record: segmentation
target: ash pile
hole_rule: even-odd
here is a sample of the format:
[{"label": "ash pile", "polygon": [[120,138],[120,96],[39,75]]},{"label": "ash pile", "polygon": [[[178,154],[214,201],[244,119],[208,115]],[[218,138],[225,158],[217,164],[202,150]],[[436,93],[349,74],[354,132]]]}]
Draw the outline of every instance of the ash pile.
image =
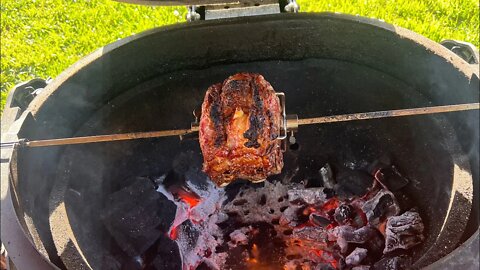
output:
[{"label": "ash pile", "polygon": [[[288,183],[272,180],[257,184],[242,182],[233,183],[224,189],[215,187],[193,162],[183,162],[184,166],[153,180],[157,195],[161,202],[161,211],[170,213],[169,218],[162,216],[147,222],[155,228],[150,239],[140,248],[131,248],[129,253],[142,269],[229,269],[233,270],[254,269],[314,270],[345,269],[363,270],[368,269],[409,269],[411,250],[424,241],[424,227],[421,216],[415,208],[405,209],[401,208],[394,193],[398,193],[410,182],[389,162],[376,161],[366,170],[352,170],[344,167],[340,168],[327,164],[318,172],[321,176],[317,183]],[[118,231],[110,229],[113,237],[123,245],[128,241],[119,236]]]}]

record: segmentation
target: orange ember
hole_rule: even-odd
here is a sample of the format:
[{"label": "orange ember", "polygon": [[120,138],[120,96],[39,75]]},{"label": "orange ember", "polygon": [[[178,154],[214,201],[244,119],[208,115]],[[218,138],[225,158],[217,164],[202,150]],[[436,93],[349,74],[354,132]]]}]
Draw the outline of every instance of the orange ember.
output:
[{"label": "orange ember", "polygon": [[196,194],[187,192],[185,191],[182,191],[178,192],[178,197],[184,202],[189,205],[190,208],[192,208],[199,204],[200,200]]},{"label": "orange ember", "polygon": [[378,227],[378,229],[382,234],[383,235],[385,236],[386,229],[386,225],[387,221],[383,221],[385,222],[381,222],[378,226],[377,229]]},{"label": "orange ember", "polygon": [[169,234],[169,238],[172,240],[176,240],[178,236],[178,227],[172,227]]},{"label": "orange ember", "polygon": [[250,254],[251,255],[247,258],[246,259],[248,269],[255,270],[260,269],[258,263],[259,265],[259,261],[258,259],[260,254],[259,253],[258,246],[255,244],[253,244]]},{"label": "orange ember", "polygon": [[339,205],[339,201],[338,198],[333,198],[329,200],[328,200],[322,207],[325,212],[327,212],[331,210],[335,210]]}]

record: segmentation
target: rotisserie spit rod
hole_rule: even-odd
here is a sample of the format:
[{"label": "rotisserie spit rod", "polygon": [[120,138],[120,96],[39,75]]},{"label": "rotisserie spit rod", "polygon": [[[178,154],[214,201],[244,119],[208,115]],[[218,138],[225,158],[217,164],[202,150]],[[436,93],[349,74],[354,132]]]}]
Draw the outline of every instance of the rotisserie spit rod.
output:
[{"label": "rotisserie spit rod", "polygon": [[[321,124],[340,122],[396,117],[443,113],[464,111],[471,110],[478,110],[480,107],[480,103],[470,103],[464,104],[450,105],[427,107],[391,110],[370,112],[347,114],[327,116],[311,118],[298,119],[295,117],[291,119],[287,118],[286,129],[295,128],[302,125]],[[198,132],[198,126],[193,126],[189,129],[184,129],[144,132],[139,132],[119,134],[102,135],[78,137],[38,140],[29,141],[25,140],[18,142],[20,146],[31,147],[58,146],[63,145],[82,144],[91,143],[117,141],[148,138],[152,138],[174,136],[183,136],[191,133]],[[14,144],[12,141],[8,143],[2,143],[2,146],[10,146]]]}]

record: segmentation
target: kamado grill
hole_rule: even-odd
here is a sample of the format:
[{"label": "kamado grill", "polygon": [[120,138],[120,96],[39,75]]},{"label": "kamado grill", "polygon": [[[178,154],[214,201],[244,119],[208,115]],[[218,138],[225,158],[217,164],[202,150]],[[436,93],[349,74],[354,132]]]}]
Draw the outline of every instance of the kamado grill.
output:
[{"label": "kamado grill", "polygon": [[[151,30],[108,45],[75,64],[50,83],[38,79],[17,87],[10,95],[2,120],[2,143],[15,142],[2,150],[2,241],[7,250],[10,268],[26,269],[269,269],[478,269],[478,230],[479,100],[478,55],[463,43],[448,41],[442,46],[409,31],[372,19],[336,14],[274,13],[299,11],[296,2],[281,3],[266,1],[219,4],[226,1],[191,1],[133,1],[142,4],[189,4],[188,23]],[[197,134],[200,107],[207,88],[239,72],[262,74],[277,92],[281,106],[280,132],[274,139],[282,141],[283,170],[258,184],[239,179],[224,187],[216,187],[202,170],[202,155]]]}]

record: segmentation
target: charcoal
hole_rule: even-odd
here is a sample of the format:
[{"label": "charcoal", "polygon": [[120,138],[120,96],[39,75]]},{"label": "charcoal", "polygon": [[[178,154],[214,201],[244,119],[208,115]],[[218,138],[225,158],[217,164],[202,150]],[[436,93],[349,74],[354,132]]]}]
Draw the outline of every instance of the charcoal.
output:
[{"label": "charcoal", "polygon": [[366,194],[369,189],[373,184],[373,177],[367,173],[362,171],[356,170],[345,170],[338,173],[337,178],[337,184],[335,185],[335,189],[336,193],[339,197],[343,199],[348,198],[355,196],[362,196]]},{"label": "charcoal", "polygon": [[208,177],[201,169],[197,168],[191,168],[185,173],[185,177],[188,184],[200,189],[205,190],[208,188],[208,181],[210,181]]},{"label": "charcoal", "polygon": [[324,203],[327,199],[327,193],[326,193],[324,188],[320,187],[321,188],[310,188],[294,187],[296,188],[289,189],[287,193],[288,194],[288,198],[291,203],[304,203],[313,205],[314,204],[319,204]]},{"label": "charcoal", "polygon": [[162,185],[168,190],[188,187],[190,183],[200,188],[206,189],[208,178],[201,170],[201,159],[196,155],[192,152],[182,152],[174,157],[172,164],[172,170],[167,173],[162,182]]},{"label": "charcoal", "polygon": [[408,249],[419,244],[423,242],[424,238],[423,234],[424,226],[421,218],[417,211],[408,211],[399,216],[395,216],[387,218],[386,233],[386,243],[384,253],[388,253],[398,249]]},{"label": "charcoal", "polygon": [[369,254],[368,258],[374,261],[375,261],[382,257],[384,248],[385,246],[385,240],[383,235],[376,229],[371,227],[372,231],[371,238],[363,244],[361,244],[361,247],[367,249]]},{"label": "charcoal", "polygon": [[293,229],[292,236],[294,238],[305,240],[313,241],[321,243],[322,242],[326,242],[327,240],[327,234],[326,230],[320,227],[305,227],[301,228],[297,228]]},{"label": "charcoal", "polygon": [[337,269],[339,270],[343,270],[347,269],[347,265],[345,261],[345,259],[341,258],[339,258],[337,262]]},{"label": "charcoal", "polygon": [[341,205],[335,209],[334,218],[338,223],[343,225],[348,220],[352,218],[354,214],[354,210],[352,206],[345,204],[343,204]]},{"label": "charcoal", "polygon": [[392,193],[388,191],[384,190],[380,190],[377,194],[366,202],[362,207],[362,209],[365,213],[368,221],[371,225],[375,226],[379,224],[384,220],[389,217],[394,216],[399,214],[400,210],[396,199]]},{"label": "charcoal", "polygon": [[[135,208],[137,204],[147,203],[154,200],[158,199],[159,196],[155,189],[154,185],[150,179],[145,177],[136,177],[129,180],[128,179],[129,185],[109,195],[108,196],[105,203],[106,207],[105,210],[111,211],[114,207],[122,210],[127,209]],[[127,197],[130,200],[126,200]]]},{"label": "charcoal", "polygon": [[[229,213],[237,213],[241,222],[247,224],[258,222],[266,222],[270,223],[274,220],[278,220],[284,214],[286,207],[290,205],[286,199],[287,197],[287,187],[280,182],[274,182],[266,181],[262,183],[261,186],[257,184],[253,185],[248,185],[241,188],[235,198],[231,201],[224,205],[222,211]],[[256,188],[253,186],[259,186]]]},{"label": "charcoal", "polygon": [[326,263],[319,263],[321,264],[316,265],[314,269],[315,270],[335,270],[336,268],[331,265],[332,264]]},{"label": "charcoal", "polygon": [[247,228],[243,227],[245,228],[238,229],[229,234],[231,241],[236,245],[247,245],[249,240],[246,234],[247,233],[252,229]]},{"label": "charcoal", "polygon": [[175,204],[169,201],[162,195],[155,191],[155,187],[149,179],[140,177],[129,186],[122,189],[108,196],[106,203],[101,215],[102,221],[109,232],[124,252],[133,257],[144,253],[148,248],[154,244],[161,234],[166,232],[174,218],[176,209]]},{"label": "charcoal", "polygon": [[350,269],[352,270],[370,270],[371,267],[368,265],[358,265],[360,266],[356,266],[352,268]]},{"label": "charcoal", "polygon": [[334,229],[336,232],[337,237],[342,238],[348,243],[355,243],[360,244],[364,243],[370,239],[375,235],[376,231],[373,227],[365,226],[361,228],[355,230],[353,227],[344,225],[345,226],[339,226]]},{"label": "charcoal", "polygon": [[305,188],[311,188],[320,187],[324,187],[323,180],[319,177],[313,177],[303,180],[303,181]]},{"label": "charcoal", "polygon": [[190,220],[186,220],[180,225],[179,230],[178,237],[179,243],[181,243],[185,250],[189,250],[194,248],[195,247],[200,234],[200,233]]},{"label": "charcoal", "polygon": [[332,223],[329,219],[318,214],[314,213],[312,213],[311,215],[310,213],[309,219],[311,223],[317,226],[324,227],[325,227]]},{"label": "charcoal", "polygon": [[146,269],[153,270],[165,270],[178,269],[182,269],[182,262],[178,246],[175,242],[167,237],[162,235],[159,242],[156,255],[150,264]]},{"label": "charcoal", "polygon": [[395,192],[400,190],[406,186],[407,186],[410,181],[400,173],[394,165],[393,165],[383,168],[380,169],[375,172],[375,177],[384,185],[391,191]]},{"label": "charcoal", "polygon": [[334,228],[333,232],[333,236],[341,250],[342,253],[345,253],[347,251],[349,243],[358,244],[369,244],[373,239],[375,240],[379,232],[374,228],[369,226],[365,226],[356,230],[352,227],[347,225],[339,226]]},{"label": "charcoal", "polygon": [[384,258],[374,264],[372,270],[399,270],[410,269],[411,263],[411,258],[409,258],[405,256],[397,256],[399,257],[388,258]]},{"label": "charcoal", "polygon": [[217,268],[213,266],[214,265],[208,263],[204,261],[205,262],[203,262],[195,269],[198,270],[217,270]]},{"label": "charcoal", "polygon": [[301,223],[300,216],[300,212],[302,211],[303,207],[293,206],[289,206],[283,211],[279,221],[281,226],[287,225],[292,226],[296,226],[300,224]]},{"label": "charcoal", "polygon": [[[116,258],[113,256],[109,254],[105,254],[102,256],[101,269],[110,270],[116,270],[121,269],[122,265],[122,263],[118,260],[121,258]],[[0,268],[0,269],[4,269],[5,268]]]},{"label": "charcoal", "polygon": [[359,228],[364,226],[367,225],[367,221],[365,220],[364,219],[363,215],[358,214],[357,210],[356,212],[355,210],[352,215],[353,215],[351,219],[351,225],[356,227]]},{"label": "charcoal", "polygon": [[368,170],[372,176],[376,177],[383,185],[387,187],[387,189],[393,192],[397,191],[407,186],[410,181],[400,173],[396,167],[392,163],[391,157],[385,154],[375,161],[370,165]]},{"label": "charcoal", "polygon": [[347,256],[345,260],[347,265],[353,266],[358,265],[367,257],[368,250],[366,249],[357,247]]},{"label": "charcoal", "polygon": [[326,188],[332,189],[334,188],[336,183],[333,177],[333,172],[331,166],[327,163],[326,165],[319,170],[320,174],[322,177],[323,182],[323,186]]},{"label": "charcoal", "polygon": [[122,265],[121,270],[142,270],[144,267],[144,260],[140,256],[136,256],[134,257],[128,258],[124,261]]}]

